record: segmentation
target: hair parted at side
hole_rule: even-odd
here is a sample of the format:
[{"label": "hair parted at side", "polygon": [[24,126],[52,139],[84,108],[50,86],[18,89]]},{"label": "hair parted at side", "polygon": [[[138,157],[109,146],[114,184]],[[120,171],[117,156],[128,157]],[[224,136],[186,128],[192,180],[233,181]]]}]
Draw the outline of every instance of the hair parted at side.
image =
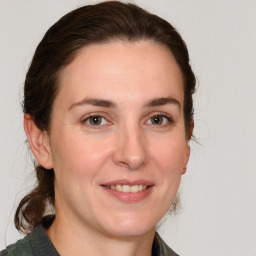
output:
[{"label": "hair parted at side", "polygon": [[[189,57],[186,45],[177,31],[168,22],[161,18],[144,10],[136,5],[129,3],[124,3],[117,1],[108,1],[97,4],[84,6],[72,11],[64,16],[51,27],[46,33],[37,47],[25,79],[24,92],[23,112],[30,115],[39,129],[49,132],[50,128],[52,107],[59,90],[59,75],[63,68],[71,62],[82,48],[92,44],[98,44],[107,43],[116,40],[123,40],[131,42],[141,40],[150,40],[166,47],[171,51],[177,62],[183,74],[184,86],[184,114],[186,133],[189,139],[191,135],[190,130],[193,120],[193,105],[192,96],[195,91],[196,80],[189,62]],[[25,233],[30,232],[36,225],[40,223],[49,205],[54,207],[54,169],[48,170],[37,164],[35,168],[37,179],[37,185],[32,191],[21,200],[16,211],[15,218],[15,225],[18,230]]]}]

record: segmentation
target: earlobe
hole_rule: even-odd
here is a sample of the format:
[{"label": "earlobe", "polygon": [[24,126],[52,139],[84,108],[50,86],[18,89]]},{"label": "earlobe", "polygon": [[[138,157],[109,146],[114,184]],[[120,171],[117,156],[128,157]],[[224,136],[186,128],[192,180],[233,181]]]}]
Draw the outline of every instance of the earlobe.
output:
[{"label": "earlobe", "polygon": [[30,146],[31,149],[38,163],[42,166],[47,169],[52,169],[53,167],[52,162],[51,149],[50,151],[49,138],[47,132],[42,130],[37,127],[33,119],[30,115],[26,114],[24,116],[24,129],[28,139]]}]

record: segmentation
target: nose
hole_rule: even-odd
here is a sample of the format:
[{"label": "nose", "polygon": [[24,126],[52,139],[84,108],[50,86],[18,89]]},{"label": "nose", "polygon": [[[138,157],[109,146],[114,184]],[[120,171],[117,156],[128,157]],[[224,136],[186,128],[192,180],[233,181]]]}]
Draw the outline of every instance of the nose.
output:
[{"label": "nose", "polygon": [[125,167],[131,170],[135,170],[143,166],[147,163],[148,159],[148,155],[146,143],[146,139],[139,127],[135,127],[131,128],[131,127],[124,129],[122,129],[117,137],[117,145],[114,152],[113,157],[115,163],[120,166]]}]

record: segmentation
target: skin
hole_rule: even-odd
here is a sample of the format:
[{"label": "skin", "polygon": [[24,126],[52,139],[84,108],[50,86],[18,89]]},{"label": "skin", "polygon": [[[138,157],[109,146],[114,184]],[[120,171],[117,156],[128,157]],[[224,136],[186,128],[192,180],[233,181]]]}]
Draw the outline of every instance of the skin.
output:
[{"label": "skin", "polygon": [[[185,173],[190,151],[184,125],[183,106],[184,99],[182,74],[171,52],[166,48],[150,41],[127,42],[115,41],[107,44],[89,46],[82,49],[76,57],[62,72],[60,78],[60,90],[54,103],[49,133],[39,130],[29,116],[25,116],[24,125],[33,152],[40,164],[46,168],[54,168],[55,174],[56,220],[46,232],[61,255],[121,255],[150,255],[156,224],[165,214],[174,200],[180,183],[181,175]],[[110,195],[101,185],[117,179],[126,179],[130,181],[141,179],[154,183],[152,191],[147,197],[137,202],[124,202]],[[114,106],[97,106],[82,101],[89,98],[111,101]],[[92,125],[90,115],[102,116],[100,125]],[[151,104],[155,98],[172,98],[166,103]],[[154,119],[157,115],[159,116],[155,124]]]}]

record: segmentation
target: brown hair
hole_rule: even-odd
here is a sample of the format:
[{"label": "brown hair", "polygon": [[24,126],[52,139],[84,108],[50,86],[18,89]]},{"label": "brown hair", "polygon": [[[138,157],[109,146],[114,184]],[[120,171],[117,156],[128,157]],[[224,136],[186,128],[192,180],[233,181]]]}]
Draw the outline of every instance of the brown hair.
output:
[{"label": "brown hair", "polygon": [[[163,19],[144,10],[136,5],[129,3],[122,3],[118,1],[108,1],[97,4],[84,6],[72,11],[64,16],[49,29],[37,47],[33,58],[26,76],[24,88],[24,99],[23,110],[25,114],[29,114],[39,129],[49,131],[49,127],[51,119],[52,107],[58,91],[58,80],[60,71],[73,60],[80,49],[90,44],[105,43],[119,39],[131,42],[141,40],[151,40],[159,44],[166,46],[173,54],[182,72],[184,81],[184,114],[186,133],[189,140],[191,134],[189,134],[193,119],[193,106],[192,95],[195,90],[195,77],[190,65],[188,52],[185,43],[173,26]],[[16,211],[15,218],[15,226],[20,231],[26,233],[32,230],[36,225],[40,223],[48,205],[54,207],[54,169],[48,170],[39,165],[35,165],[35,169],[37,177],[37,186],[27,195],[21,200]]]}]

